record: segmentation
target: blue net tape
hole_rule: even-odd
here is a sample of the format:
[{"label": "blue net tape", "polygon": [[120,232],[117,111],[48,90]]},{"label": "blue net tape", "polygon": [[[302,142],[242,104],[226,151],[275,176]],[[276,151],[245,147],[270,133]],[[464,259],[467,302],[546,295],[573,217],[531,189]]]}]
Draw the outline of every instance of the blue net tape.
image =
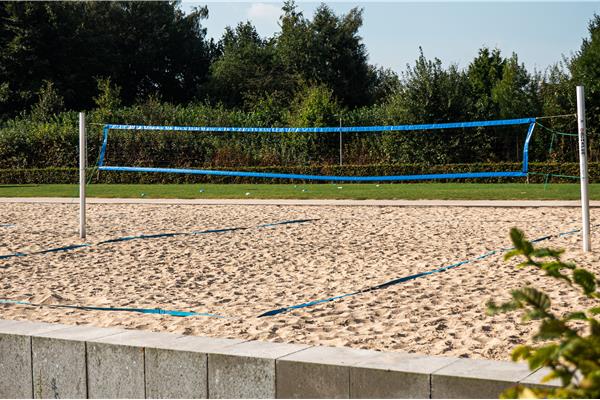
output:
[{"label": "blue net tape", "polygon": [[[95,243],[95,245],[99,245],[123,242],[133,240],[150,239],[171,237],[189,235],[195,235],[230,232],[242,230],[252,229],[248,227],[235,227],[233,228],[229,228],[213,229],[189,232],[159,233],[161,234],[146,234],[131,236],[120,237],[106,240]],[[18,252],[5,255],[0,255],[0,260],[27,256],[69,251],[81,248],[95,246],[91,243],[83,243],[85,244],[71,245],[48,249],[27,253]],[[273,223],[259,225],[254,228],[260,228],[283,225],[311,222],[318,219],[298,219],[294,220],[281,221]],[[7,268],[7,266],[0,266],[0,268]]]},{"label": "blue net tape", "polygon": [[5,299],[0,299],[0,304],[10,304],[25,305],[37,307],[41,307],[62,308],[95,311],[129,312],[148,314],[156,314],[182,317],[197,316],[203,316],[219,318],[226,318],[216,314],[205,313],[201,313],[190,311],[166,310],[164,309],[135,308],[117,307],[107,307],[87,306],[65,305],[43,304],[38,304],[24,301],[20,301]]},{"label": "blue net tape", "polygon": [[[0,260],[12,258],[17,257],[21,257],[33,255],[37,255],[50,253],[63,252],[91,246],[91,244],[81,244],[79,245],[72,245],[55,248],[46,249],[29,253],[16,252],[16,253],[5,255],[0,255]],[[1,268],[7,268],[5,267],[0,267]]]},{"label": "blue net tape", "polygon": [[424,180],[447,179],[473,179],[486,178],[509,177],[523,177],[527,176],[527,172],[515,171],[489,172],[479,172],[436,174],[410,175],[370,176],[345,176],[323,175],[290,174],[280,173],[219,170],[166,168],[140,167],[112,166],[102,166],[97,169],[104,171],[129,172],[162,173],[187,174],[244,177],[265,178],[293,179],[306,180],[329,181],[362,182],[395,181]]},{"label": "blue net tape", "polygon": [[[5,299],[0,299],[0,304],[16,304],[34,306],[39,307],[44,306],[58,308],[62,308],[97,311],[132,312],[148,314],[158,314],[182,317],[197,316],[203,316],[219,318],[224,318],[226,317],[214,314],[189,311],[141,308],[109,307],[86,306],[64,305],[53,305],[37,304],[29,302]],[[116,243],[133,240],[172,237],[182,235],[197,235],[215,233],[220,233],[251,229],[246,227],[213,229],[189,232],[156,234],[129,236],[106,240],[96,243],[96,245]],[[16,253],[0,256],[0,260],[16,257],[21,257],[31,255],[52,253],[73,250],[80,248],[93,246],[90,244],[80,244],[48,249],[29,253]],[[258,225],[256,228],[262,228],[301,223],[311,222],[318,219],[296,219]]]},{"label": "blue net tape", "polygon": [[[350,293],[344,294],[323,299],[315,300],[295,305],[283,307],[265,312],[261,313],[258,317],[264,317],[276,315],[298,309],[305,308],[338,300],[348,297],[383,289],[392,286],[419,278],[437,273],[444,272],[457,267],[484,259],[493,255],[511,250],[514,248],[502,248],[498,250],[493,250],[471,259],[462,261],[435,269],[418,273],[384,282],[380,284]],[[185,317],[190,316],[205,316],[221,318],[226,318],[217,314],[199,313],[188,311],[183,311],[156,309],[132,308],[122,308],[64,305],[48,305],[36,304],[23,301],[0,299],[0,303],[11,304],[18,304],[34,306],[45,306],[63,308],[69,308],[85,310],[135,312],[149,314],[160,314]],[[551,239],[555,237],[562,237],[578,233],[582,230],[580,229],[574,229],[569,231],[563,232],[553,235],[547,235],[531,240],[532,244]],[[269,224],[259,225],[258,228],[295,223],[308,222],[313,219],[307,219],[305,220],[295,220],[285,221]],[[163,235],[141,235],[134,237],[127,237],[126,240],[131,240],[136,238],[161,237]],[[198,231],[191,234],[209,233],[213,231]],[[224,230],[212,230],[220,232]]]},{"label": "blue net tape", "polygon": [[[444,272],[458,267],[467,264],[473,263],[489,257],[496,254],[511,250],[514,248],[501,248],[503,249],[489,251],[477,257],[467,260],[457,262],[453,264],[434,269],[387,281],[383,283],[350,293],[313,301],[307,302],[301,304],[283,307],[264,312],[258,316],[258,318],[276,315],[294,310],[313,306],[338,300],[344,298],[383,289],[392,286],[419,278],[437,273]],[[576,229],[565,232],[563,232],[553,235],[548,235],[531,240],[532,243],[535,243],[551,239],[555,237],[562,237],[580,232],[582,229]]]},{"label": "blue net tape", "polygon": [[[421,180],[452,179],[473,179],[503,177],[522,177],[527,176],[528,168],[528,146],[535,124],[536,118],[523,118],[519,119],[444,123],[412,125],[367,126],[349,127],[299,127],[295,128],[283,127],[205,127],[183,126],[135,125],[108,124],[104,126],[102,144],[98,164],[99,170],[104,171],[162,173],[208,175],[280,179],[291,179],[325,181],[352,182],[410,181]],[[149,131],[223,132],[262,133],[330,133],[416,131],[516,125],[530,124],[524,146],[522,172],[480,172],[381,176],[342,176],[320,175],[292,174],[277,173],[198,169],[166,168],[120,166],[104,166],[109,129]]]},{"label": "blue net tape", "polygon": [[370,132],[413,131],[481,127],[502,126],[511,125],[530,124],[535,122],[535,118],[522,118],[518,119],[479,121],[425,124],[411,125],[360,126],[354,127],[210,127],[204,126],[200,127],[186,126],[133,125],[109,124],[105,125],[105,129],[134,130],[152,130],[175,131],[206,132],[229,132],[252,133],[331,133]]}]

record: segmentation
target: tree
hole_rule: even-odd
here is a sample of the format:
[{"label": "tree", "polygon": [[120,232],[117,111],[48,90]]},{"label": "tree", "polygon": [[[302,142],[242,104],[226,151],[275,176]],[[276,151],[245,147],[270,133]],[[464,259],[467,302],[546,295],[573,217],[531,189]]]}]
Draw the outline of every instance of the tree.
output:
[{"label": "tree", "polygon": [[322,127],[335,125],[342,110],[332,90],[322,85],[320,86],[306,87],[297,93],[295,98],[290,108],[290,112],[286,120],[290,126]]},{"label": "tree", "polygon": [[458,69],[455,65],[451,65],[446,71],[443,67],[440,59],[428,60],[420,47],[420,54],[414,65],[407,65],[407,70],[403,73],[401,85],[390,97],[387,104],[388,114],[388,123],[400,123],[411,124],[441,122],[468,120],[472,105],[470,101],[468,80],[464,72]]},{"label": "tree", "polygon": [[222,54],[212,65],[209,87],[215,99],[229,106],[241,106],[245,104],[247,110],[253,110],[253,105],[266,96],[273,98],[291,97],[294,87],[294,79],[286,73],[275,50],[273,41],[262,39],[258,34],[254,26],[250,22],[241,23],[234,29],[227,27],[220,43]]},{"label": "tree", "polygon": [[[549,67],[542,76],[532,78],[532,82],[539,82],[539,89],[536,98],[539,114],[545,116],[556,116],[561,115],[566,117],[554,118],[541,121],[543,125],[556,131],[572,133],[576,133],[576,121],[573,117],[576,106],[575,101],[575,89],[569,73],[565,66],[566,62],[559,62]],[[575,161],[577,141],[561,135],[538,135],[532,137],[531,147],[535,154],[541,154],[543,159],[556,162]],[[552,142],[552,152],[548,151]]]},{"label": "tree", "polygon": [[[322,127],[335,125],[342,110],[332,90],[323,85],[319,86],[305,87],[296,94],[286,119],[289,126],[306,127]],[[313,133],[296,133],[289,135],[282,152],[288,159],[294,159],[306,163],[330,162],[337,157],[338,144],[337,139],[337,133],[333,134]]]},{"label": "tree", "polygon": [[305,83],[324,85],[330,88],[343,105],[353,107],[372,103],[373,91],[376,81],[376,75],[368,63],[368,55],[358,31],[362,25],[362,10],[354,8],[344,15],[338,16],[325,4],[319,5],[312,20],[305,18],[302,13],[298,12],[294,1],[287,1],[283,7],[283,14],[280,19],[281,31],[276,39],[277,52],[289,73],[296,75]]},{"label": "tree", "polygon": [[67,108],[84,109],[92,106],[97,77],[109,78],[122,89],[123,101],[127,104],[158,91],[165,100],[181,102],[188,101],[199,95],[199,87],[206,80],[211,54],[211,47],[205,40],[205,31],[200,22],[209,15],[206,7],[198,8],[186,16],[179,8],[179,2],[0,2],[0,16],[3,22],[0,26],[0,86],[8,83],[9,99],[0,103],[0,114],[15,115],[18,111],[28,108],[35,100],[34,96],[47,81],[53,82],[55,90],[63,97]]},{"label": "tree", "polygon": [[105,123],[111,120],[118,109],[121,105],[121,99],[120,94],[121,88],[112,84],[110,78],[102,79],[103,78],[97,80],[98,96],[94,98],[96,108],[96,112],[94,115],[99,123]]},{"label": "tree", "polygon": [[565,63],[559,62],[549,67],[542,80],[540,91],[540,99],[542,103],[542,115],[556,115],[571,114],[575,108],[575,94],[571,77],[568,71],[565,67]]},{"label": "tree", "polygon": [[[536,108],[537,102],[538,90],[537,83],[532,80],[524,65],[519,63],[517,55],[513,53],[512,57],[505,60],[501,79],[497,81],[492,90],[492,100],[498,112],[496,118],[511,119],[539,115],[540,110]],[[497,136],[493,144],[496,155],[497,153],[501,160],[513,160],[518,159],[522,152],[522,147],[525,139],[522,131],[510,128],[506,128],[502,136]]]},{"label": "tree", "polygon": [[46,80],[43,87],[38,91],[38,100],[32,107],[30,113],[31,119],[37,122],[45,122],[58,113],[63,110],[63,99],[61,95],[57,93],[52,82]]},{"label": "tree", "polygon": [[474,106],[473,115],[474,119],[480,119],[484,120],[498,118],[498,109],[492,98],[492,90],[501,79],[506,61],[502,57],[499,49],[490,50],[489,48],[485,47],[480,49],[478,55],[470,64],[467,70],[467,74],[471,87],[471,91],[474,102]]},{"label": "tree", "polygon": [[107,49],[104,71],[96,72],[95,76],[110,76],[115,84],[122,88],[122,96],[125,103],[130,103],[138,99],[144,99],[148,96],[157,93],[166,101],[179,102],[189,101],[199,95],[200,85],[207,80],[211,54],[209,46],[205,40],[206,29],[201,26],[201,21],[209,16],[207,7],[196,8],[186,16],[178,7],[178,2],[164,2],[146,2],[90,3],[90,17],[96,18],[105,23],[107,32],[101,36],[102,45]]},{"label": "tree", "polygon": [[[588,27],[590,37],[584,39],[579,50],[571,60],[570,67],[572,78],[573,86],[579,85],[583,85],[585,89],[586,105],[586,113],[588,132],[590,136],[590,154],[591,158],[598,157],[600,143],[598,143],[593,139],[600,129],[600,32],[600,15],[595,14]],[[571,87],[572,92],[575,87]]]},{"label": "tree", "polygon": [[[465,121],[470,120],[472,106],[469,83],[466,74],[454,65],[445,70],[440,59],[428,60],[420,48],[420,55],[413,66],[407,65],[407,71],[403,74],[401,87],[391,96],[385,106],[386,124],[414,124],[444,122]],[[384,135],[384,144],[389,162],[427,162],[432,164],[475,161],[474,157],[487,157],[486,142],[481,140],[476,132],[471,131],[463,136],[454,132],[434,131],[427,135],[404,135],[392,134]]]},{"label": "tree", "polygon": [[497,80],[492,90],[492,99],[496,106],[498,111],[496,118],[515,118],[534,115],[533,102],[531,90],[532,81],[524,65],[519,63],[517,55],[513,53],[512,57],[506,60],[503,67],[501,79]]},{"label": "tree", "polygon": [[371,66],[371,73],[375,77],[371,95],[372,101],[378,104],[384,102],[394,93],[401,88],[401,82],[399,76],[392,70],[388,68],[378,67]]}]

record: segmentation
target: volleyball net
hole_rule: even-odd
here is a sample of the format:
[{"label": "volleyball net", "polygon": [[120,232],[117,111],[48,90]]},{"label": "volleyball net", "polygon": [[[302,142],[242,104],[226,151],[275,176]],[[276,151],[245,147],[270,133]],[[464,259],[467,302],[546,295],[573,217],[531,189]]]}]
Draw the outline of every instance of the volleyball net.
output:
[{"label": "volleyball net", "polygon": [[[99,159],[97,167],[100,171],[186,174],[276,179],[352,182],[495,178],[508,177],[527,177],[529,170],[530,144],[536,123],[536,118],[406,125],[318,127],[232,127],[133,125],[111,124],[104,125]],[[244,166],[268,165],[271,170],[278,165],[308,165],[334,163],[339,150],[339,162],[345,149],[349,163],[379,163],[383,160],[394,162],[416,163],[423,160],[429,165],[483,162],[505,157],[512,162],[518,161],[521,168],[509,170],[377,175],[356,176],[294,173],[273,170],[260,172],[244,170]],[[501,149],[502,154],[494,153],[494,149]]]}]

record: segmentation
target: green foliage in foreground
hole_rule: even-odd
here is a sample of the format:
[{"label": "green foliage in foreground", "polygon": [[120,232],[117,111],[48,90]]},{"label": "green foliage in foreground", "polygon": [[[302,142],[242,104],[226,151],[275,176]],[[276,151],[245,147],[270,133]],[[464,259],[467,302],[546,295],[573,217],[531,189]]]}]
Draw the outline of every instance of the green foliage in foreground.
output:
[{"label": "green foliage in foreground", "polygon": [[[525,287],[512,291],[512,300],[500,305],[488,302],[488,313],[492,314],[523,310],[523,321],[541,320],[539,328],[533,340],[545,342],[540,346],[520,345],[513,350],[512,357],[514,361],[523,360],[527,361],[532,372],[542,367],[547,367],[552,371],[542,380],[546,382],[553,379],[560,379],[563,387],[554,389],[528,388],[519,385],[504,392],[503,397],[510,398],[600,398],[600,321],[597,317],[600,312],[600,303],[586,310],[579,310],[559,316],[551,312],[551,301],[548,295],[532,287]],[[518,267],[532,267],[542,269],[545,274],[565,283],[589,298],[597,301],[600,297],[597,285],[600,281],[594,274],[573,264],[561,260],[562,250],[555,250],[547,248],[535,248],[531,242],[527,241],[520,230],[513,228],[510,233],[515,249],[506,254],[505,259],[521,256],[526,259]]]},{"label": "green foliage in foreground", "polygon": [[[503,184],[449,183],[376,184],[343,184],[169,184],[165,185],[151,184],[130,185],[114,184],[93,184],[87,186],[87,196],[92,197],[117,198],[169,198],[192,199],[348,199],[367,200],[403,199],[412,200],[424,199],[459,200],[577,200],[579,196],[579,184],[559,184],[549,185],[545,191],[543,184]],[[0,185],[0,197],[78,197],[78,185]],[[600,200],[600,184],[591,184],[590,189],[590,198]]]}]

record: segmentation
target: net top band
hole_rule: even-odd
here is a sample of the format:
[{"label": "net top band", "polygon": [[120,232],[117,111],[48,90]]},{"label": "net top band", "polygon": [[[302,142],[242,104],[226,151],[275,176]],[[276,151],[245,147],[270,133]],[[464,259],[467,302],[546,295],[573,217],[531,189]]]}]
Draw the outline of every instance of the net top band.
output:
[{"label": "net top band", "polygon": [[139,125],[132,125],[110,124],[104,125],[105,129],[135,130],[156,131],[182,131],[205,132],[231,132],[254,133],[323,133],[346,132],[371,132],[394,131],[417,131],[439,129],[452,129],[482,127],[515,125],[526,124],[531,124],[536,122],[536,118],[522,118],[516,119],[464,122],[442,123],[410,125],[359,126],[355,127],[244,127],[233,127],[179,126]]}]

